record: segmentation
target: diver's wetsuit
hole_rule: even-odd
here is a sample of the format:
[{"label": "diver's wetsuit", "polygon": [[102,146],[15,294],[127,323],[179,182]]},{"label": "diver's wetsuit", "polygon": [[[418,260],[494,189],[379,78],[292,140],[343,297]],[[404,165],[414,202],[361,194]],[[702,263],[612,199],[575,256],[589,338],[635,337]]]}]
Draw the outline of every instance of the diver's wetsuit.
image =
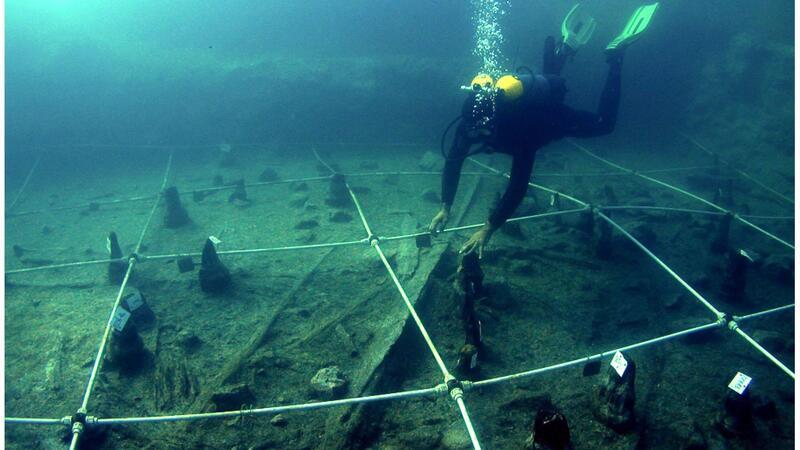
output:
[{"label": "diver's wetsuit", "polygon": [[495,230],[511,216],[525,196],[532,171],[536,151],[552,141],[567,137],[591,137],[609,134],[615,127],[620,95],[621,75],[621,57],[608,59],[609,70],[597,113],[573,109],[563,104],[563,86],[559,86],[560,92],[555,94],[556,100],[526,99],[528,92],[526,87],[523,97],[512,103],[497,100],[493,132],[489,136],[470,139],[467,134],[475,95],[470,96],[465,103],[461,121],[444,167],[442,182],[442,199],[444,204],[452,205],[458,185],[462,165],[472,145],[485,145],[494,151],[512,156],[512,167],[506,191],[490,215],[488,224]]}]

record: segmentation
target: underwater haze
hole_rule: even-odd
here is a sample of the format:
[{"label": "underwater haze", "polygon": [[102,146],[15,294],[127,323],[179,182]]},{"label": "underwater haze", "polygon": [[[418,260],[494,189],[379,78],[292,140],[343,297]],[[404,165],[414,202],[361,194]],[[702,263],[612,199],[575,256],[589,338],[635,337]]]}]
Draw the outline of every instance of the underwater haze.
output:
[{"label": "underwater haze", "polygon": [[5,2],[5,448],[443,449],[794,449],[795,3],[787,0],[728,1],[540,0],[260,0],[191,1],[9,0]]}]

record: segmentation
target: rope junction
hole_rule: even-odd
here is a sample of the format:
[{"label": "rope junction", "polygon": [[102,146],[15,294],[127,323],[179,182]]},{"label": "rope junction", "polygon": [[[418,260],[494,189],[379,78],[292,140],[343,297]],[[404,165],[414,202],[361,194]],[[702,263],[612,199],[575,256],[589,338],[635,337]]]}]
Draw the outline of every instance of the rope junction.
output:
[{"label": "rope junction", "polygon": [[[138,254],[167,182],[172,163],[171,152],[159,194],[107,202],[112,203],[156,199],[141,232],[133,255],[127,258],[77,262],[6,271],[8,274],[127,261],[128,265],[98,349],[90,378],[85,390],[81,407],[75,415],[61,418],[5,418],[5,424],[52,425],[70,426],[73,432],[70,449],[75,449],[86,426],[99,425],[170,422],[252,416],[321,409],[355,404],[436,396],[448,394],[457,404],[474,448],[481,448],[464,402],[464,391],[523,379],[551,371],[599,360],[620,351],[627,351],[726,326],[755,348],[794,380],[794,373],[738,327],[740,322],[794,309],[794,303],[742,316],[730,317],[717,309],[654,254],[602,211],[607,210],[645,210],[718,215],[729,214],[727,210],[681,189],[632,171],[605,160],[580,147],[590,155],[621,170],[621,174],[634,174],[702,201],[717,211],[709,211],[678,208],[635,206],[594,207],[565,193],[530,182],[531,187],[568,199],[581,207],[514,218],[508,222],[521,221],[581,212],[590,209],[635,244],[687,290],[716,317],[713,322],[600,353],[537,369],[475,382],[457,380],[449,372],[393,269],[381,249],[380,242],[409,239],[426,234],[426,232],[384,237],[375,236],[370,228],[358,199],[349,185],[345,183],[367,235],[364,239],[343,242],[251,249],[220,251],[219,254],[236,255],[369,244],[375,249],[428,346],[444,378],[443,382],[431,388],[311,403],[210,413],[104,419],[86,415],[90,398],[98,374],[101,369],[104,354],[110,334],[112,320],[134,267],[139,262],[188,256],[199,256],[200,252],[147,256]],[[354,174],[349,176],[405,175],[429,175],[435,172],[380,172],[371,174]],[[300,181],[329,180],[327,176],[250,184],[246,186],[267,185]],[[738,220],[774,239],[793,247],[743,219],[747,216],[734,215]],[[444,229],[445,233],[477,228],[484,224],[475,224]],[[509,175],[471,158],[472,162],[494,173],[508,177]],[[763,216],[748,216],[753,219],[794,219],[789,217]],[[332,174],[336,173],[314,150],[314,154]],[[206,190],[229,189],[225,186]],[[675,168],[683,171],[694,168]],[[479,177],[483,173],[469,173]]]}]

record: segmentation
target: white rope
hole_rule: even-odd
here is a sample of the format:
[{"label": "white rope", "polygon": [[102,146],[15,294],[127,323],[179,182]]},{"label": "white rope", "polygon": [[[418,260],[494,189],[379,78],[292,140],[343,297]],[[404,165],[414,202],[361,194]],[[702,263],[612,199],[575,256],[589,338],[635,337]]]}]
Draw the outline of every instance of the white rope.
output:
[{"label": "white rope", "polygon": [[621,205],[619,206],[602,206],[598,208],[605,211],[614,210],[645,210],[673,212],[679,212],[693,214],[720,215],[724,215],[725,213],[714,211],[699,210],[695,209],[679,208],[668,207],[648,206],[626,205]]},{"label": "white rope", "polygon": [[792,309],[796,306],[794,304],[786,305],[759,312],[746,315],[742,316],[733,316],[733,321],[740,322],[764,316],[791,309]]},{"label": "white rope", "polygon": [[583,146],[569,139],[568,142],[589,156],[598,160],[606,164],[621,170],[627,170],[632,174],[646,180],[687,196],[703,203],[723,213],[732,213],[735,219],[749,227],[782,244],[794,250],[795,246],[743,218],[737,214],[722,207],[699,196],[680,188],[635,171],[630,170],[597,155],[587,149]]},{"label": "white rope", "polygon": [[761,182],[747,173],[733,166],[733,165],[722,158],[716,153],[708,149],[693,138],[682,132],[678,133],[688,140],[708,155],[715,157],[722,163],[732,169],[740,175],[749,180],[763,189],[775,195],[785,201],[793,205],[794,205],[794,200]]},{"label": "white rope", "polygon": [[481,450],[481,446],[476,434],[462,396],[456,398],[456,400],[459,410],[467,428],[467,431],[471,441],[474,450]]},{"label": "white rope", "polygon": [[431,388],[376,395],[300,404],[253,409],[206,413],[160,416],[138,417],[97,419],[92,422],[101,425],[170,422],[218,419],[275,414],[298,411],[308,411],[355,404],[371,403],[381,401],[408,399],[442,394],[446,392],[446,387],[442,384],[436,387]]},{"label": "white rope", "polygon": [[[118,308],[136,262],[136,258],[131,257],[128,262],[128,266],[124,277],[118,292],[104,331],[93,366],[91,374],[85,390],[81,406],[82,411],[87,409],[89,400],[94,387],[96,378],[101,368],[105,352],[112,327],[112,322]],[[161,195],[158,195],[138,239],[134,253],[138,253],[149,225],[161,199]],[[170,153],[168,160],[166,169],[160,192],[163,192],[167,182],[172,163],[172,153]]]},{"label": "white rope", "polygon": [[623,352],[670,340],[703,331],[721,327],[725,322],[721,320],[716,322],[687,329],[659,337],[596,354],[541,368],[503,376],[488,379],[466,384],[466,388],[479,388],[522,379],[548,372],[581,364],[585,364],[614,354],[618,351]]},{"label": "white rope", "polygon": [[743,338],[778,367],[794,380],[795,376],[794,372],[792,371],[768,351],[765,349],[756,341],[741,329],[735,321],[731,321],[729,324],[729,328]]},{"label": "white rope", "polygon": [[15,424],[38,425],[65,425],[65,419],[35,418],[26,418],[6,417],[3,421],[7,424]]},{"label": "white rope", "polygon": [[6,212],[10,212],[14,207],[17,203],[21,197],[23,192],[27,186],[30,180],[42,157],[42,154],[40,153],[34,163],[16,194],[14,199],[10,205],[6,210]]},{"label": "white rope", "polygon": [[[528,182],[529,186],[554,194],[558,194],[558,195],[574,202],[584,207],[588,206],[588,203],[581,201],[576,198],[564,193],[532,182]],[[492,172],[510,179],[510,175],[478,161],[470,156],[469,160],[475,164],[488,170]]]},{"label": "white rope", "polygon": [[739,216],[747,219],[766,220],[789,220],[794,221],[796,217],[792,216],[781,216],[759,215],[741,215]]},{"label": "white rope", "polygon": [[126,261],[128,259],[122,258],[115,259],[108,259],[84,261],[75,262],[35,267],[10,270],[4,272],[7,275],[39,271],[43,271],[64,268],[86,266],[91,265],[106,264],[116,262]]},{"label": "white rope", "polygon": [[718,319],[724,317],[724,313],[721,312],[712,305],[698,292],[685,281],[673,270],[668,266],[637,239],[626,230],[602,212],[598,211],[598,216],[602,218],[615,228],[637,246],[659,265],[663,269],[693,295],[699,301],[717,317]]}]

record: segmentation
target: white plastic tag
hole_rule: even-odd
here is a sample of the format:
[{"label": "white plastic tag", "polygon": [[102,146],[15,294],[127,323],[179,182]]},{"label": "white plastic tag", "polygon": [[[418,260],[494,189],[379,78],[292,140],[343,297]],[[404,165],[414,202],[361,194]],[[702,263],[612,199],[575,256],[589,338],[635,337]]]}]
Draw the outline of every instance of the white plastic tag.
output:
[{"label": "white plastic tag", "polygon": [[474,369],[477,365],[477,352],[473,354],[470,361],[470,369]]},{"label": "white plastic tag", "polygon": [[752,379],[752,378],[740,372],[738,372],[731,381],[728,386],[732,390],[736,392],[741,395],[746,389],[749,385]]},{"label": "white plastic tag", "polygon": [[481,343],[482,343],[482,323],[480,320],[476,323],[478,323],[478,342]]},{"label": "white plastic tag", "polygon": [[555,194],[551,194],[550,198],[550,202],[549,202],[551,207],[555,205],[556,201],[556,199]]},{"label": "white plastic tag", "polygon": [[754,260],[752,256],[746,251],[744,249],[740,249],[739,252],[740,255],[748,259],[751,263],[755,261]]},{"label": "white plastic tag", "polygon": [[114,315],[112,319],[112,326],[116,331],[121,332],[124,328],[127,322],[130,317],[130,313],[123,308],[119,307],[116,310]]},{"label": "white plastic tag", "polygon": [[110,256],[111,252],[111,242],[110,238],[107,237],[106,240],[106,246],[107,252]]},{"label": "white plastic tag", "polygon": [[129,309],[132,312],[136,310],[143,305],[143,299],[140,293],[137,292],[130,296],[126,298],[126,302]]},{"label": "white plastic tag", "polygon": [[221,243],[222,241],[218,238],[214,236],[209,236],[209,240],[211,240],[211,241],[215,246]]},{"label": "white plastic tag", "polygon": [[613,367],[620,377],[622,377],[628,365],[627,361],[621,353],[618,350],[614,355],[610,364]]}]

